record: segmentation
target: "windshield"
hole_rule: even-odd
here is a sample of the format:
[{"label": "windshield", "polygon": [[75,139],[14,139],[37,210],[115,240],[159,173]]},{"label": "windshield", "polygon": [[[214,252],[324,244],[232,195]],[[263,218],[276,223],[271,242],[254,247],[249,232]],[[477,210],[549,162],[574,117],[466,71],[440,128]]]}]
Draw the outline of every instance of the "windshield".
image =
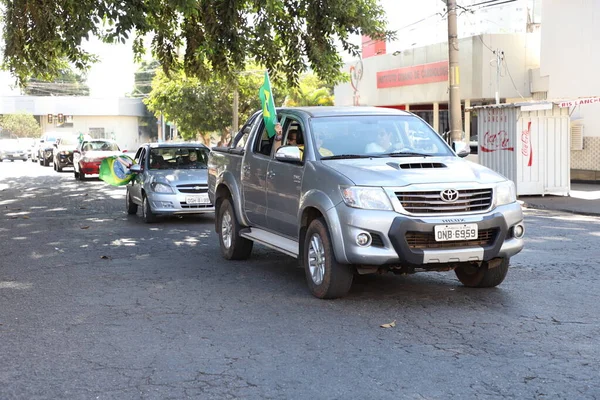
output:
[{"label": "windshield", "polygon": [[196,148],[192,147],[166,147],[162,148],[152,148],[150,152],[149,169],[154,170],[179,169],[206,169],[208,157],[209,149],[200,147]]},{"label": "windshield", "polygon": [[119,148],[116,143],[112,142],[104,141],[91,141],[83,144],[82,149],[83,147],[83,151],[120,151]]},{"label": "windshield", "polygon": [[384,116],[364,115],[362,116],[349,116],[314,118],[311,121],[316,147],[322,158],[338,158],[364,156],[409,156],[413,155],[442,156],[449,156],[453,154],[434,130],[422,120],[414,116],[408,115],[398,115]]},{"label": "windshield", "polygon": [[64,136],[59,138],[58,144],[61,146],[77,146],[79,142],[77,136],[72,136],[68,135],[70,136]]}]

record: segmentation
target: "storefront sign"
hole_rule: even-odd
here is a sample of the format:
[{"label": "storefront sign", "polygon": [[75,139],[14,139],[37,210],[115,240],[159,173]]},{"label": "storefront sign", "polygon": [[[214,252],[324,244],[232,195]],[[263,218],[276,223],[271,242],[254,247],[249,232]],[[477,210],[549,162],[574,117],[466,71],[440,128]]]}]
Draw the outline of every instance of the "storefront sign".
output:
[{"label": "storefront sign", "polygon": [[591,98],[585,98],[568,101],[558,102],[559,107],[563,108],[566,107],[570,107],[585,104],[590,104],[599,103],[600,101],[600,97],[593,97]]},{"label": "storefront sign", "polygon": [[387,88],[439,82],[448,81],[448,60],[439,62],[408,67],[392,70],[382,71],[377,73],[377,88]]}]

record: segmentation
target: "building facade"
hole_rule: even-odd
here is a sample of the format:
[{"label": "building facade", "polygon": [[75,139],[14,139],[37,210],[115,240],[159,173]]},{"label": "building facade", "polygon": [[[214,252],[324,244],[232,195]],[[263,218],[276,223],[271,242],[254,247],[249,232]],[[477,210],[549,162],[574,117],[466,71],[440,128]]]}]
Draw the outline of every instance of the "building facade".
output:
[{"label": "building facade", "polygon": [[87,134],[95,138],[105,138],[115,140],[121,148],[130,151],[135,151],[141,144],[157,139],[152,132],[156,132],[156,127],[148,126],[150,119],[146,108],[141,99],[125,98],[105,98],[58,96],[9,96],[0,98],[0,114],[6,114],[25,113],[34,115],[41,125],[42,133],[54,131],[64,133]]},{"label": "building facade", "polygon": [[[388,54],[381,54],[348,63],[345,68],[351,75],[350,82],[335,86],[335,105],[368,105],[409,110],[423,118],[439,132],[443,133],[449,130],[448,107],[448,43],[439,43],[419,48],[413,48]],[[468,37],[459,40],[460,68],[460,94],[463,101],[463,108],[478,105],[494,103],[497,96],[500,101],[511,101],[515,99],[530,99],[532,95],[530,83],[531,70],[539,67],[539,31],[531,33],[493,34]],[[477,116],[467,113],[464,128],[466,136],[476,136]]]},{"label": "building facade", "polygon": [[[600,95],[600,80],[598,76],[597,67],[600,63],[600,0],[544,0],[542,9],[541,60],[539,75],[547,86],[548,99],[575,98],[592,98]],[[591,102],[571,107],[571,179],[580,180],[600,182],[600,102]]]}]

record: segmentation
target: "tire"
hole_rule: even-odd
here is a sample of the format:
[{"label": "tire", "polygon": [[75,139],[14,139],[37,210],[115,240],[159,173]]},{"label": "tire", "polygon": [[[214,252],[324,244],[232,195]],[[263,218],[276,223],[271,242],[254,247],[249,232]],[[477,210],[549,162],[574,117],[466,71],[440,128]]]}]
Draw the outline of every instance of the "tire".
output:
[{"label": "tire", "polygon": [[323,299],[330,299],[342,297],[346,295],[350,289],[353,281],[354,273],[351,266],[338,263],[334,254],[330,236],[325,221],[321,218],[312,221],[309,226],[306,233],[303,249],[303,261],[307,283],[310,291],[315,297]]},{"label": "tire", "polygon": [[43,164],[43,162],[41,158],[38,158],[38,162],[41,167]]},{"label": "tire", "polygon": [[132,215],[137,214],[138,206],[138,205],[131,201],[130,192],[129,194],[129,189],[127,189],[126,194],[126,198],[125,198],[127,214]]},{"label": "tire", "polygon": [[144,195],[143,198],[142,213],[144,221],[144,222],[148,223],[152,223],[156,221],[157,217],[152,211],[151,207],[149,203],[148,197]]},{"label": "tire", "polygon": [[78,171],[74,169],[74,177],[75,179],[79,179],[79,172],[76,172]]},{"label": "tire", "polygon": [[60,165],[59,163],[55,163],[56,167],[57,168],[55,168],[57,172],[62,172],[63,170],[63,169]]},{"label": "tire", "polygon": [[79,180],[81,181],[85,181],[86,177],[86,175],[80,168],[79,175]]},{"label": "tire", "polygon": [[49,166],[50,162],[44,158],[43,161],[43,166],[45,166],[45,167]]},{"label": "tire", "polygon": [[477,268],[470,266],[460,266],[455,269],[455,273],[460,282],[465,286],[476,288],[486,288],[495,287],[502,283],[506,276],[509,268],[509,258],[503,258],[500,264],[494,268],[488,268],[489,266],[488,262],[483,262],[481,267]]},{"label": "tire", "polygon": [[217,219],[216,228],[219,239],[221,253],[224,258],[228,260],[244,260],[249,258],[251,254],[253,246],[253,241],[242,237],[239,234],[241,227],[238,221],[230,199],[224,199],[218,208],[217,213]]}]

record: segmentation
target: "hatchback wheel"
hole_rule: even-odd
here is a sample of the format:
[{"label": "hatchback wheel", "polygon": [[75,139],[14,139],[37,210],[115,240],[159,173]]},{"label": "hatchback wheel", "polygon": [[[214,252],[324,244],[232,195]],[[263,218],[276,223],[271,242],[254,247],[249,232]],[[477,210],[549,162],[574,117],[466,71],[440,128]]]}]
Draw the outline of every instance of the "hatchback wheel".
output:
[{"label": "hatchback wheel", "polygon": [[156,221],[156,215],[152,210],[147,196],[144,195],[143,198],[142,210],[143,218],[146,223],[151,223]]}]

